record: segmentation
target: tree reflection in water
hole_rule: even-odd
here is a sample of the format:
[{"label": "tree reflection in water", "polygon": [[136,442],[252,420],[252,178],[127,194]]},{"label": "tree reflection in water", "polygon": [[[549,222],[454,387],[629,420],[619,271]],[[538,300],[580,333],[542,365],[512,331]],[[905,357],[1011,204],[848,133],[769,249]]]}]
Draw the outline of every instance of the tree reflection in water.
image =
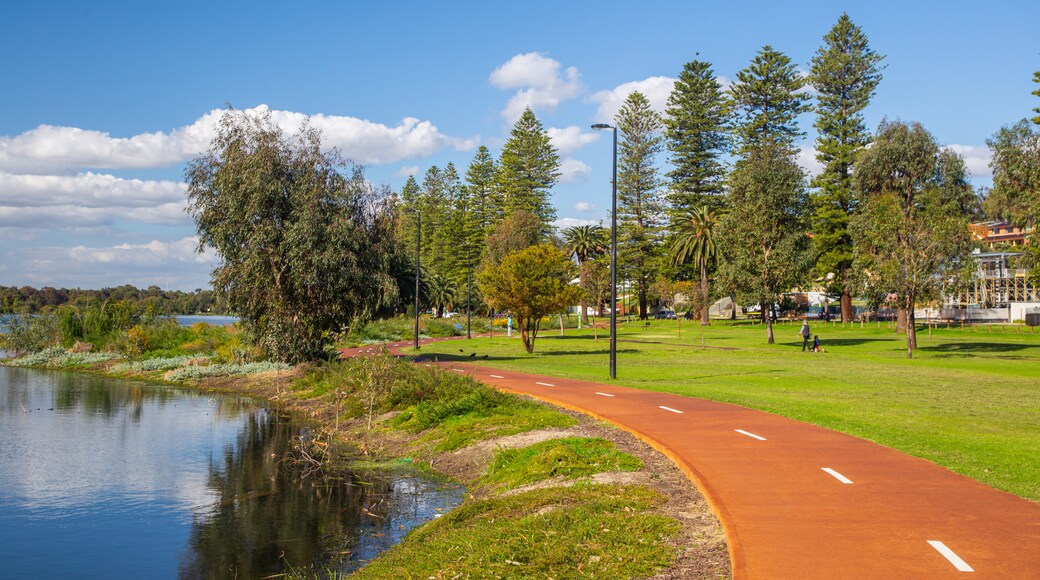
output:
[{"label": "tree reflection in water", "polygon": [[343,474],[342,480],[303,479],[298,468],[285,459],[289,455],[293,440],[304,432],[273,412],[255,412],[250,416],[235,445],[226,449],[221,462],[215,459],[210,466],[209,487],[220,498],[208,511],[195,515],[186,553],[181,557],[180,576],[187,578],[255,578],[287,571],[289,566],[297,570],[330,568],[346,572],[355,569],[382,550],[399,541],[409,529],[460,503],[463,490],[460,486],[444,485],[414,474]]}]

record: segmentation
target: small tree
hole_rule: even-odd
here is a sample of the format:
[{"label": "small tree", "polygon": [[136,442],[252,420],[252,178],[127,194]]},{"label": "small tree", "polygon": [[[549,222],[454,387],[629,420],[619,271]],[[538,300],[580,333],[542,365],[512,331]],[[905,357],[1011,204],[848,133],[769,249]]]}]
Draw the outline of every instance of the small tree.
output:
[{"label": "small tree", "polygon": [[509,310],[517,323],[525,350],[529,353],[533,352],[540,321],[545,316],[557,313],[578,300],[579,289],[569,283],[574,276],[574,265],[563,251],[543,243],[506,256],[498,266],[487,268],[478,275],[481,290],[493,307],[500,310]]},{"label": "small tree", "polygon": [[[605,253],[609,245],[606,229],[598,225],[583,225],[566,228],[562,233],[566,250],[577,259],[580,274],[582,267],[587,261]],[[580,304],[580,319],[583,324],[588,324],[587,309],[588,296],[583,293]]]}]

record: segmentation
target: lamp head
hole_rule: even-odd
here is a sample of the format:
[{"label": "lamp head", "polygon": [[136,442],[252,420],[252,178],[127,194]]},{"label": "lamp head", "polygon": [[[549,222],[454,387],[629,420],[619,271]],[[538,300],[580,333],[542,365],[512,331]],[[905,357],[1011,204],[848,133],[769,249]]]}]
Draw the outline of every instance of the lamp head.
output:
[{"label": "lamp head", "polygon": [[600,123],[596,124],[594,124],[590,127],[595,130],[611,129],[613,128],[611,125]]}]

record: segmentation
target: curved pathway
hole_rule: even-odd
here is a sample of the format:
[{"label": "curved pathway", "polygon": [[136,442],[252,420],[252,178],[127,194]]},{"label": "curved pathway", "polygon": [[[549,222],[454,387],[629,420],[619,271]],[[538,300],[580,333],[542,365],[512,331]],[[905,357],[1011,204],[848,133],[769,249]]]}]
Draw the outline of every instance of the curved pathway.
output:
[{"label": "curved pathway", "polygon": [[[1040,505],[994,489],[932,463],[870,442],[799,421],[727,404],[618,386],[484,368],[461,362],[441,362],[442,366],[503,390],[526,395],[600,418],[636,435],[670,457],[696,483],[722,522],[727,538],[735,578],[901,578],[945,578],[950,577],[1040,579]],[[388,345],[392,352],[412,345],[409,341]],[[364,348],[345,351],[345,356],[374,351]]]}]

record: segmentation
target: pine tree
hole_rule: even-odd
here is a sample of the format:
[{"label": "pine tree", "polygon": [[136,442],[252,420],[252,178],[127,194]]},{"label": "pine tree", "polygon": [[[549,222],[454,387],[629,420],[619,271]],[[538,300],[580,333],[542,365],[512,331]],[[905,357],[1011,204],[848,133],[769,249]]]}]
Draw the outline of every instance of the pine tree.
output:
[{"label": "pine tree", "polygon": [[[1040,105],[1032,110],[1039,114],[1031,119],[1034,124],[1040,125]],[[1040,84],[1040,71],[1036,71],[1038,72],[1034,72],[1033,82]],[[1040,88],[1038,88],[1030,94],[1040,97]]]},{"label": "pine tree", "polygon": [[421,192],[419,185],[414,176],[410,175],[401,190],[399,200],[397,221],[398,225],[396,239],[405,248],[408,255],[414,261],[415,253],[417,220],[416,211],[419,207]]},{"label": "pine tree", "polygon": [[497,166],[487,147],[480,145],[467,171],[464,192],[469,210],[466,222],[466,239],[473,251],[473,256],[480,257],[486,242],[486,237],[493,227],[504,219],[504,209],[500,192],[495,183],[495,177]]},{"label": "pine tree", "polygon": [[537,216],[542,222],[547,232],[556,218],[556,212],[549,199],[551,189],[556,183],[560,175],[560,161],[558,153],[551,143],[549,136],[531,110],[527,108],[513,127],[510,137],[503,147],[498,169],[496,182],[502,193],[506,216],[518,210],[526,210]]},{"label": "pine tree", "polygon": [[627,277],[636,281],[639,300],[639,319],[647,319],[647,290],[655,277],[661,230],[660,218],[662,206],[658,190],[659,180],[653,157],[662,150],[661,118],[652,110],[648,99],[637,91],[629,95],[615,119],[620,136],[617,185],[618,201],[619,267],[627,272]]},{"label": "pine tree", "polygon": [[862,112],[868,105],[882,77],[880,64],[884,57],[870,49],[867,36],[844,13],[824,38],[824,45],[819,48],[812,60],[809,82],[817,91],[816,120],[814,125],[819,135],[816,141],[817,158],[825,168],[812,182],[812,186],[818,189],[814,197],[813,242],[817,256],[816,275],[821,279],[833,274],[828,290],[841,296],[842,321],[849,321],[852,316],[851,291],[852,241],[848,226],[856,205],[852,190],[852,170],[855,157],[870,141],[871,135],[865,124]]},{"label": "pine tree", "polygon": [[794,143],[805,134],[797,127],[797,117],[810,109],[807,95],[802,92],[805,82],[796,69],[790,58],[766,45],[758,53],[749,66],[737,73],[737,82],[729,89],[738,113],[735,134],[741,156],[747,157],[750,151],[762,148],[779,149],[792,156],[795,152]]},{"label": "pine tree", "polygon": [[668,194],[671,220],[675,222],[694,209],[707,204],[717,210],[723,206],[723,182],[725,171],[721,158],[729,149],[729,139],[727,128],[731,113],[721,86],[714,74],[709,63],[695,60],[685,64],[669,97],[664,124],[670,160],[674,168],[667,176],[671,181]]}]

